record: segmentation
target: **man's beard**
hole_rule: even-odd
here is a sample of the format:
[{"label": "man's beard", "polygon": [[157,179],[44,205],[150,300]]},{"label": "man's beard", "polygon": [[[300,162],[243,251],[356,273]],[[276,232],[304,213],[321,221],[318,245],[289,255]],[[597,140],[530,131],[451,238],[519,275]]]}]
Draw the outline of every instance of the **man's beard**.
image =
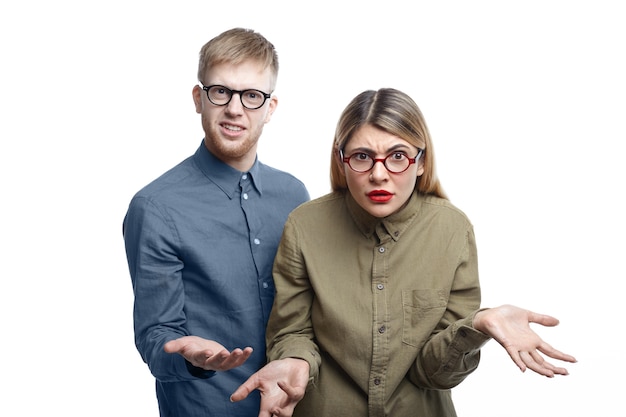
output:
[{"label": "man's beard", "polygon": [[243,138],[232,140],[225,138],[221,135],[217,128],[213,128],[211,129],[205,129],[206,137],[205,141],[207,142],[211,151],[216,154],[217,157],[227,159],[238,159],[244,157],[257,143],[262,131],[262,127],[257,131],[247,131]]}]

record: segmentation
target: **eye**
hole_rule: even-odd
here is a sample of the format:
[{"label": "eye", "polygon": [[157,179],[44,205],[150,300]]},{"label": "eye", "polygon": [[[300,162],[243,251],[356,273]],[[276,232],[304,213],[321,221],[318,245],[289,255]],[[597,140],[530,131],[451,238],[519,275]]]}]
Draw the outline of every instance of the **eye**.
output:
[{"label": "eye", "polygon": [[403,152],[395,152],[387,156],[391,159],[395,161],[401,161],[409,157]]},{"label": "eye", "polygon": [[255,100],[259,98],[259,94],[255,91],[247,91],[246,94],[247,98],[251,100]]},{"label": "eye", "polygon": [[371,157],[367,154],[362,152],[358,152],[352,155],[352,156],[355,160],[362,161],[366,161],[371,159]]},{"label": "eye", "polygon": [[212,94],[217,95],[226,95],[228,94],[225,88],[221,87],[214,87],[211,92]]}]

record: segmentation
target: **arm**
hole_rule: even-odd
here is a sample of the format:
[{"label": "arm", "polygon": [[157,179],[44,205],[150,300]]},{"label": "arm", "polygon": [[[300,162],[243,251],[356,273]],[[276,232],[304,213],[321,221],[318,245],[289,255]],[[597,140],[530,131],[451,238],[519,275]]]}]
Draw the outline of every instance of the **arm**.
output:
[{"label": "arm", "polygon": [[528,368],[539,374],[552,378],[556,374],[565,375],[569,374],[565,368],[555,366],[545,360],[539,352],[543,353],[551,358],[572,363],[577,362],[573,356],[560,352],[544,341],[530,328],[529,323],[535,323],[550,327],[556,326],[559,322],[555,317],[536,313],[517,307],[509,305],[504,305],[499,307],[480,311],[475,316],[473,322],[474,328],[490,336],[503,346],[513,361],[523,372]]},{"label": "arm", "polygon": [[251,348],[233,351],[233,356],[218,343],[203,339],[190,337],[186,328],[186,316],[184,310],[185,297],[182,274],[183,264],[179,256],[179,246],[175,228],[166,211],[147,199],[139,197],[132,200],[124,222],[124,237],[129,268],[135,297],[134,311],[135,342],[139,352],[155,377],[163,381],[189,380],[209,377],[213,374],[205,370],[223,370],[230,367],[237,366],[250,356]]},{"label": "arm", "polygon": [[275,259],[273,271],[276,293],[273,306],[267,326],[266,337],[268,361],[287,358],[299,358],[308,362],[311,380],[317,376],[321,360],[316,342],[311,315],[315,294],[310,282],[303,253],[300,247],[301,237],[296,223],[290,218],[286,222],[280,244]]},{"label": "arm", "polygon": [[479,310],[481,297],[478,275],[477,253],[473,228],[463,228],[455,239],[450,239],[451,244],[448,253],[456,259],[456,267],[448,273],[441,272],[437,279],[441,282],[448,281],[448,296],[442,313],[432,318],[432,332],[418,352],[415,362],[408,375],[411,381],[419,387],[434,389],[449,389],[456,386],[477,368],[480,360],[480,349],[490,338],[472,327],[473,316]]}]

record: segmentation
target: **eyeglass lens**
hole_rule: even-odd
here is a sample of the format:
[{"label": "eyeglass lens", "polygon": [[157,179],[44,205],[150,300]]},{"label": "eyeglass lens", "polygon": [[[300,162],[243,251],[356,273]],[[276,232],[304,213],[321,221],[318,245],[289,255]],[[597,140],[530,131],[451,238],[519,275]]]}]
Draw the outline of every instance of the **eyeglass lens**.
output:
[{"label": "eyeglass lens", "polygon": [[238,93],[243,106],[249,109],[256,109],[261,107],[265,102],[268,95],[259,90],[253,89],[248,89],[240,91],[230,89],[223,86],[215,85],[216,86],[204,87],[207,93],[207,96],[212,103],[216,105],[225,105],[229,103],[234,93]]},{"label": "eyeglass lens", "polygon": [[358,172],[365,172],[371,170],[376,161],[382,161],[387,169],[391,172],[398,173],[405,171],[411,163],[409,158],[405,153],[397,152],[389,155],[383,160],[373,158],[369,155],[364,153],[357,153],[350,156],[348,160],[349,167]]}]

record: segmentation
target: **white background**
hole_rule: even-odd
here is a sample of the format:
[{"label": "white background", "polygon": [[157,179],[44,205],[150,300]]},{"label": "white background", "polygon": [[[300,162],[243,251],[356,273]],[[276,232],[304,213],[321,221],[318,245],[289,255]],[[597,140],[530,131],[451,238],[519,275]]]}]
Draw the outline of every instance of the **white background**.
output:
[{"label": "white background", "polygon": [[460,417],[623,415],[621,379],[626,371],[621,343],[625,237],[623,144],[626,139],[625,16],[618,1],[346,1],[318,2],[224,1],[4,1],[0,7],[0,153],[2,264],[0,303],[2,319],[0,416],[157,416],[152,377],[134,347],[132,329],[132,294],[120,227],[130,198],[142,186],[195,151],[203,136],[191,97],[200,47],[210,38],[233,26],[256,28],[275,44],[280,56],[279,105],[260,142],[260,159],[302,178],[314,198],[329,191],[328,164],[335,124],[344,106],[362,90],[393,86],[410,94],[421,107],[433,136],[440,178],[453,203],[465,211],[474,224],[478,243],[484,307],[511,303],[559,317],[559,327],[536,329],[552,345],[577,357],[579,363],[567,366],[572,375],[550,379],[519,371],[496,342],[487,343],[480,368],[453,392]]}]

